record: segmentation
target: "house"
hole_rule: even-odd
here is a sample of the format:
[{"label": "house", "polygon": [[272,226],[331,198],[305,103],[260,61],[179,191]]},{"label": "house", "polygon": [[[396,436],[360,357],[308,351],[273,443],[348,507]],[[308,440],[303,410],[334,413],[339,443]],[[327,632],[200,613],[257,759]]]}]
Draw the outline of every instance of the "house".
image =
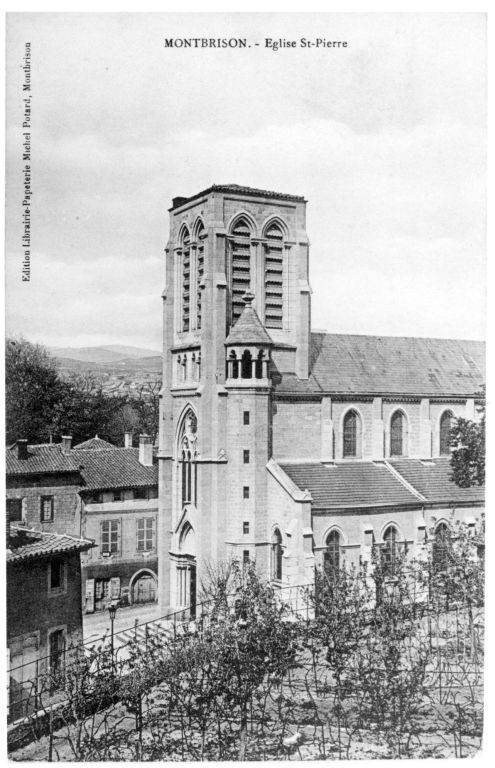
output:
[{"label": "house", "polygon": [[81,570],[80,555],[93,547],[93,542],[64,534],[45,531],[37,531],[11,523],[7,516],[7,643],[9,655],[9,715],[12,720],[20,718],[36,707],[36,687],[40,674],[57,671],[64,662],[64,657],[67,650],[82,643]]},{"label": "house", "polygon": [[410,557],[424,557],[430,545],[448,535],[459,520],[478,531],[484,507],[483,488],[459,489],[449,477],[449,429],[457,417],[478,419],[484,379],[484,344],[476,341],[331,334],[312,330],[306,204],[304,197],[233,185],[215,185],[188,198],[174,197],[170,211],[170,232],[166,252],[167,283],[163,295],[164,340],[159,452],[159,578],[162,612],[188,607],[194,612],[198,581],[206,572],[208,563],[231,559],[251,561],[279,587],[313,583],[316,567],[369,561],[377,547],[390,562],[405,550]]},{"label": "house", "polygon": [[75,446],[73,456],[80,455],[81,473],[80,495],[83,507],[83,534],[96,542],[96,546],[83,557],[84,603],[86,612],[105,610],[110,601],[120,599],[123,604],[153,602],[157,599],[157,580],[158,568],[157,543],[158,478],[152,443],[148,436],[141,436],[139,448],[119,448],[96,445],[92,441]]},{"label": "house", "polygon": [[83,597],[84,611],[91,612],[105,609],[111,600],[121,599],[124,604],[156,601],[157,591],[157,510],[158,483],[157,466],[150,437],[141,435],[139,448],[132,448],[132,436],[127,434],[125,448],[117,447],[97,436],[72,448],[72,437],[64,437],[61,444],[27,445],[27,441],[20,440],[6,451],[7,479],[7,505],[11,521],[45,533],[50,532],[91,539],[96,542],[96,548],[82,555]]}]

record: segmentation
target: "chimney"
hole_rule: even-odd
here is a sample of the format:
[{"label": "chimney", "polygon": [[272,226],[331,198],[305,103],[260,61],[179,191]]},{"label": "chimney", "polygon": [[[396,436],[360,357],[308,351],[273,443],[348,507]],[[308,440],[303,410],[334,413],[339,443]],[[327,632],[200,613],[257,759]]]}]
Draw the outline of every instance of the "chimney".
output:
[{"label": "chimney", "polygon": [[64,453],[66,452],[70,452],[71,448],[72,440],[72,436],[62,436],[61,448]]},{"label": "chimney", "polygon": [[127,448],[132,448],[133,446],[133,433],[130,431],[126,431],[124,434],[124,447]]},{"label": "chimney", "polygon": [[18,439],[16,443],[17,459],[24,460],[28,458],[28,443],[27,439]]},{"label": "chimney", "polygon": [[172,198],[172,208],[174,209],[181,206],[182,204],[188,200],[188,198],[184,197],[177,196],[177,197]]},{"label": "chimney", "polygon": [[153,448],[151,438],[148,434],[141,434],[139,437],[139,462],[144,466],[153,466]]}]

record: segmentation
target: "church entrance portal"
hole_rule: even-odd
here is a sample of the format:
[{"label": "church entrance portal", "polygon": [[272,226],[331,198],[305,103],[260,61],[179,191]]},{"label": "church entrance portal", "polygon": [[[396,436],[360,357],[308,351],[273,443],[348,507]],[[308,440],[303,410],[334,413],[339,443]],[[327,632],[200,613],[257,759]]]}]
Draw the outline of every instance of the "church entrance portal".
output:
[{"label": "church entrance portal", "polygon": [[176,563],[176,574],[177,582],[176,600],[178,609],[189,609],[190,618],[194,619],[196,615],[197,594],[196,563],[196,539],[194,530],[190,524],[186,523],[181,533],[179,547],[179,557]]}]

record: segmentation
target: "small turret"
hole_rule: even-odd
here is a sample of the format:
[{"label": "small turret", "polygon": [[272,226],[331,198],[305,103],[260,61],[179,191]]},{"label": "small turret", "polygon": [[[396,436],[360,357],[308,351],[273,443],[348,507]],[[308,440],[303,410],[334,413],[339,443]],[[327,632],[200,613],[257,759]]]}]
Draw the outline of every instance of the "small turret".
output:
[{"label": "small turret", "polygon": [[253,306],[254,294],[248,291],[242,297],[245,305],[240,316],[225,342],[227,359],[226,386],[233,384],[233,380],[251,380],[250,385],[269,385],[270,350],[273,345],[272,339],[267,332]]}]

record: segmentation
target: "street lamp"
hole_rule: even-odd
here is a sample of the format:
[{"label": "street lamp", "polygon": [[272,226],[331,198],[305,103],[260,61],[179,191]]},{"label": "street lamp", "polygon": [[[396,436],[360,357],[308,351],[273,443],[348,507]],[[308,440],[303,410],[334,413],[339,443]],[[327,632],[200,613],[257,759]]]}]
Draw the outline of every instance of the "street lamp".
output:
[{"label": "street lamp", "polygon": [[112,667],[115,668],[114,653],[114,622],[117,610],[117,604],[113,602],[109,604],[108,609],[110,618],[111,626],[111,651]]}]

